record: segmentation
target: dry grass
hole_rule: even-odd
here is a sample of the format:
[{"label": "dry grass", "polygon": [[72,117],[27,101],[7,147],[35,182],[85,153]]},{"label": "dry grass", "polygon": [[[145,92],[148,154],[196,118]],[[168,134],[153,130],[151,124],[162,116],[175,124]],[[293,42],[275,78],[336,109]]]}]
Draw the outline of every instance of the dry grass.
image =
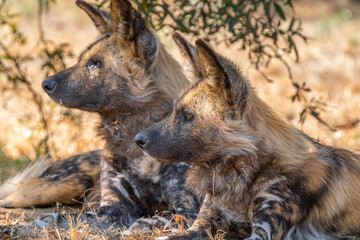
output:
[{"label": "dry grass", "polygon": [[[161,228],[156,228],[151,231],[135,229],[130,231],[126,229],[111,228],[108,230],[99,229],[93,226],[91,227],[86,223],[75,224],[77,221],[76,217],[80,218],[81,215],[74,215],[74,213],[79,213],[79,210],[70,208],[58,210],[59,209],[48,208],[50,209],[34,210],[16,210],[0,209],[0,240],[9,239],[68,239],[72,240],[93,239],[103,239],[144,240],[162,236],[170,235],[184,231],[185,228],[182,216],[174,215],[171,221],[165,226]],[[28,223],[44,214],[54,213],[52,212],[63,212],[69,224],[69,230],[65,230],[58,227],[33,227],[25,225]],[[212,237],[209,233],[209,237],[214,240],[220,240],[224,238],[224,233],[218,233]]]},{"label": "dry grass", "polygon": [[[295,5],[297,15],[302,17],[305,33],[309,38],[309,44],[299,42],[300,62],[291,64],[295,81],[304,82],[313,89],[310,95],[320,96],[327,104],[320,116],[337,131],[332,131],[309,116],[305,124],[301,125],[298,121],[302,107],[300,103],[291,103],[290,99],[294,92],[284,67],[281,63],[273,62],[265,72],[270,78],[274,79],[274,83],[269,83],[248,64],[245,53],[239,51],[234,53],[238,46],[217,46],[224,54],[242,66],[244,73],[253,83],[261,97],[294,125],[311,136],[327,144],[344,147],[357,152],[360,148],[360,50],[360,18],[356,14],[360,7],[348,1],[298,1]],[[0,126],[2,149],[10,159],[26,157],[35,159],[34,145],[43,136],[35,106],[29,105],[29,96],[25,93],[20,94],[12,90],[9,83],[0,78],[0,116],[3,122]],[[43,95],[50,121],[52,157],[64,157],[84,151],[101,148],[102,142],[96,136],[94,129],[97,119],[97,115],[73,110],[72,114],[79,119],[75,121],[64,115],[67,110],[51,102],[42,92],[40,84],[44,77],[38,75],[39,67],[35,61],[27,69],[33,81],[35,90]],[[85,14],[75,7],[74,1],[57,1],[57,5],[46,17],[45,26],[47,37],[56,41],[60,39],[71,43],[76,55],[89,43],[95,39],[97,32]],[[146,239],[183,230],[183,223],[176,217],[175,220],[179,222],[179,228],[170,230],[158,229],[151,232],[145,232],[137,230],[130,232],[117,230],[104,231],[92,228],[86,225],[74,226],[68,231],[56,228],[36,230],[26,238],[58,239]],[[21,224],[26,223],[39,216],[44,210],[22,210],[10,211],[0,210],[0,226]],[[30,18],[23,21],[21,28],[29,38],[29,43],[36,41],[35,28],[35,21],[29,12]],[[184,64],[186,63],[177,50],[170,37],[161,37],[171,53]],[[32,1],[18,1],[18,10],[24,10],[25,6],[34,6]],[[223,232],[209,238],[216,240],[223,239]],[[0,239],[7,239],[15,237],[8,233]],[[69,66],[77,59],[69,59]],[[72,221],[71,213],[68,220]]]}]

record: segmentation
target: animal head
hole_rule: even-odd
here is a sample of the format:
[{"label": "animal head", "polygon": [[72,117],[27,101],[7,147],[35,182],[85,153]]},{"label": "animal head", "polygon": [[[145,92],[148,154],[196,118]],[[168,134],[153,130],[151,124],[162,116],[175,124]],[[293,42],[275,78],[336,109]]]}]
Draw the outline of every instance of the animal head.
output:
[{"label": "animal head", "polygon": [[89,46],[80,56],[77,64],[46,79],[42,84],[43,89],[54,101],[67,107],[103,113],[116,111],[122,113],[132,113],[144,108],[144,104],[152,101],[158,91],[165,88],[166,80],[170,89],[186,84],[185,82],[173,84],[167,79],[172,69],[182,76],[180,65],[168,56],[155,33],[149,29],[140,14],[134,9],[128,0],[111,0],[110,14],[99,10],[83,1],[78,0],[76,4],[88,14],[101,34],[100,38]]},{"label": "animal head", "polygon": [[249,83],[240,73],[237,67],[231,62],[217,53],[202,40],[196,40],[196,48],[179,35],[175,33],[174,38],[180,49],[190,62],[194,69],[194,75],[200,79],[190,90],[180,97],[168,117],[135,136],[136,143],[146,152],[160,161],[170,162],[177,161],[210,161],[233,155],[253,155],[255,150],[253,131],[246,117],[253,92]]}]

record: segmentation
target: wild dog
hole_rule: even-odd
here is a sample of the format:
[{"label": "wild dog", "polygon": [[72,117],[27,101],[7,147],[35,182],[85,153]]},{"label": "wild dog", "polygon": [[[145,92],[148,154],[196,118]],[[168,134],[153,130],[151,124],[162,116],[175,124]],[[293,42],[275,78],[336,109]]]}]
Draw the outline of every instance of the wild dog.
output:
[{"label": "wild dog", "polygon": [[[15,176],[6,180],[6,182],[0,186],[0,207],[13,208],[46,207],[59,203],[72,205],[77,204],[86,197],[90,201],[90,205],[86,205],[86,210],[93,210],[98,207],[100,199],[100,164],[101,150],[95,150],[58,160],[51,164],[49,160],[39,161],[31,165]],[[83,1],[77,1],[76,3],[93,21],[102,36],[111,31],[111,24],[110,13],[96,9],[89,4]]]},{"label": "wild dog", "polygon": [[205,196],[200,212],[192,227],[182,235],[170,237],[172,239],[207,239],[205,231],[209,229],[213,233],[220,229],[230,232],[229,238],[264,239],[354,239],[360,237],[360,157],[348,150],[322,145],[284,121],[259,98],[248,80],[244,78],[236,65],[213,50],[202,40],[196,40],[196,51],[185,51],[194,48],[177,34],[175,38],[194,66],[199,66],[200,71],[197,75],[202,77],[191,89],[179,98],[168,117],[140,133],[134,138],[138,145],[147,153],[161,162],[171,163],[186,161],[192,164],[187,179],[187,184]]},{"label": "wild dog", "polygon": [[195,218],[201,203],[201,198],[190,189],[184,187],[185,173],[188,169],[188,164],[183,163],[163,164],[146,155],[138,148],[133,140],[134,136],[142,130],[160,120],[168,114],[174,101],[184,89],[191,85],[182,72],[181,66],[168,54],[156,35],[153,31],[149,29],[140,14],[132,7],[131,3],[125,0],[112,0],[110,15],[100,12],[93,7],[81,1],[76,2],[86,9],[102,35],[99,39],[92,44],[80,55],[78,63],[74,66],[44,80],[42,86],[45,92],[50,96],[52,100],[64,106],[99,113],[101,118],[101,122],[98,128],[98,134],[106,141],[102,152],[100,177],[101,195],[101,201],[98,216],[102,216],[106,220],[127,226],[140,217],[153,214],[154,208],[159,205],[164,205],[168,209]]}]

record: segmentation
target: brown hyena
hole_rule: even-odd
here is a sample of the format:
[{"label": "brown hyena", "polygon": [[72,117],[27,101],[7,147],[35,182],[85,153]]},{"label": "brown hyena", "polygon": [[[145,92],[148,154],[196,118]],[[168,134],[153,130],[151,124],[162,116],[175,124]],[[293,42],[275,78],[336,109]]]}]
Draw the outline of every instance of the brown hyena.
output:
[{"label": "brown hyena", "polygon": [[[228,237],[254,239],[355,239],[360,238],[360,157],[349,151],[320,144],[284,121],[257,96],[255,91],[233,63],[212,50],[204,41],[198,39],[196,46],[198,58],[192,52],[187,51],[194,66],[200,65],[198,76],[204,76],[186,93],[180,97],[169,116],[136,136],[135,140],[143,150],[160,161],[170,163],[185,161],[193,163],[188,174],[187,183],[202,194],[205,198],[199,214],[192,227],[182,235],[170,237],[172,239],[199,239],[206,238],[205,230],[209,230],[213,233],[220,229],[229,232]],[[175,37],[182,46],[190,46],[178,34]]]},{"label": "brown hyena", "polygon": [[[140,15],[127,0],[111,0],[110,14],[100,11],[82,1],[76,1],[90,16],[101,33],[101,37],[87,48],[80,56],[77,64],[44,80],[42,86],[46,93],[56,102],[68,107],[99,113],[101,118],[101,122],[98,128],[98,133],[105,141],[105,145],[102,151],[100,176],[101,194],[101,201],[98,216],[122,226],[128,226],[138,218],[151,215],[160,207],[182,214],[190,218],[195,218],[201,204],[201,198],[188,188],[184,187],[185,173],[189,167],[185,163],[163,164],[144,154],[136,145],[133,139],[137,133],[161,119],[168,114],[174,101],[182,91],[190,86],[190,82],[186,79],[179,64],[168,54],[156,35],[153,31],[149,29]],[[38,195],[44,194],[38,191]]]}]

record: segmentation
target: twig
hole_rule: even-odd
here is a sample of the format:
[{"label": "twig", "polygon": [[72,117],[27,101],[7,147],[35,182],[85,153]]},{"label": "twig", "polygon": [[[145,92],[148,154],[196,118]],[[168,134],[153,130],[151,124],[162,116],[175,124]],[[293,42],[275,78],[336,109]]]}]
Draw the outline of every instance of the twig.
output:
[{"label": "twig", "polygon": [[38,0],[38,13],[37,20],[39,35],[39,42],[40,40],[43,44],[45,41],[43,27],[42,17],[43,15],[43,2],[42,0]]},{"label": "twig", "polygon": [[42,44],[45,44],[45,34],[44,34],[42,18],[43,14],[43,4],[42,0],[38,0],[38,5],[37,18],[37,22],[39,37],[35,44],[34,45],[24,56],[28,56],[34,51]]},{"label": "twig", "polygon": [[43,104],[41,99],[33,88],[30,82],[27,78],[19,63],[17,58],[13,56],[12,55],[8,49],[3,43],[4,42],[0,41],[0,47],[13,63],[15,66],[21,78],[22,82],[26,85],[27,89],[31,92],[33,100],[34,100],[39,110],[41,118],[45,131],[45,137],[43,141],[44,141],[45,145],[45,154],[49,154],[51,156],[49,152],[49,148],[48,141],[50,134],[49,135],[48,125],[45,117],[45,113],[43,109]]}]

